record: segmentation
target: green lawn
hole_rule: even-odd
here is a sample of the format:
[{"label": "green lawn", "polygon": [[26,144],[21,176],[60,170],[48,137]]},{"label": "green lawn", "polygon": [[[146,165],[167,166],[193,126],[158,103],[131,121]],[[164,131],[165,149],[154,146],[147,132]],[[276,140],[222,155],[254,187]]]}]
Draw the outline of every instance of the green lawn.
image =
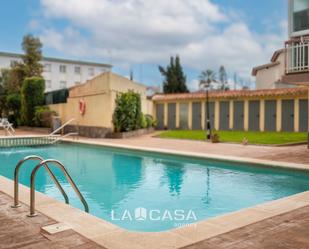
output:
[{"label": "green lawn", "polygon": [[[282,132],[253,132],[231,131],[217,131],[220,137],[220,142],[232,142],[241,143],[245,136],[248,140],[249,144],[263,144],[267,145],[274,144],[283,144],[299,142],[307,142],[307,133]],[[177,130],[171,131],[165,131],[159,134],[158,137],[163,138],[187,139],[192,140],[205,140],[206,134],[205,136],[205,131],[199,131]]]}]

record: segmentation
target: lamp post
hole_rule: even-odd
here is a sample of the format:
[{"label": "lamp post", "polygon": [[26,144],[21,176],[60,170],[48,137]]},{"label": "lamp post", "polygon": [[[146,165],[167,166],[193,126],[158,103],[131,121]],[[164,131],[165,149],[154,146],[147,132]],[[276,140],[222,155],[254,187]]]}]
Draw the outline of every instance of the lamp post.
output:
[{"label": "lamp post", "polygon": [[210,111],[209,106],[209,90],[207,86],[206,88],[206,136],[207,140],[210,140],[211,138],[211,131],[210,116],[209,109]]}]

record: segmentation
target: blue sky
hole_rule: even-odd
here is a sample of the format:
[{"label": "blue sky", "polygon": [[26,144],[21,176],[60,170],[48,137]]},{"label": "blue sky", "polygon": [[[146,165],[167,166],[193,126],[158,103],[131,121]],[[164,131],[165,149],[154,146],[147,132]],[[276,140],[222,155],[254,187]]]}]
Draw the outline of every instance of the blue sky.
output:
[{"label": "blue sky", "polygon": [[169,1],[161,0],[120,0],[116,1],[102,0],[6,0],[1,2],[0,26],[2,33],[0,41],[0,51],[21,52],[20,44],[23,34],[30,33],[40,37],[44,44],[44,56],[51,56],[111,63],[114,65],[114,71],[126,76],[133,70],[135,79],[149,85],[160,85],[162,80],[156,66],[167,64],[170,55],[179,54],[183,63],[189,86],[193,90],[197,89],[197,81],[200,70],[208,68],[215,70],[221,65],[225,65],[231,79],[235,71],[245,81],[250,81],[251,67],[268,62],[273,51],[280,48],[287,37],[287,0],[246,0],[173,0]]}]

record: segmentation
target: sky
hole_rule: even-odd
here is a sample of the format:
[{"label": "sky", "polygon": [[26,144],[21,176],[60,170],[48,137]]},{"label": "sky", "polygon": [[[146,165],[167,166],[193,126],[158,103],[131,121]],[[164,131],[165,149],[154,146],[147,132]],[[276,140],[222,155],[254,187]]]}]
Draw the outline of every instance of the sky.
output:
[{"label": "sky", "polygon": [[224,65],[228,73],[229,81],[233,81],[235,72],[244,83],[253,85],[255,79],[251,77],[252,67],[263,64],[268,63],[274,51],[283,47],[287,36],[287,0],[141,0],[1,0],[0,31],[0,51],[20,53],[22,37],[29,33],[39,37],[43,43],[43,56],[92,61],[113,64],[113,71],[127,77],[132,69],[135,80],[150,86],[162,86],[162,78],[158,70],[158,65],[167,66],[170,56],[179,55],[187,78],[188,87],[193,91],[198,89],[198,78],[201,71],[207,69],[211,69],[217,72],[220,66]]}]

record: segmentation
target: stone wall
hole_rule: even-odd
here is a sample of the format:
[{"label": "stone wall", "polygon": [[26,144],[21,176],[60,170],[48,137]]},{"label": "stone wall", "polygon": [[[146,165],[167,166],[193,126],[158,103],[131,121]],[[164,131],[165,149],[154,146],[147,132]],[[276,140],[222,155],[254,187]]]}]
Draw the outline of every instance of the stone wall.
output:
[{"label": "stone wall", "polygon": [[80,136],[92,138],[105,138],[107,134],[111,132],[111,129],[109,128],[100,127],[88,126],[81,126],[69,125],[64,128],[64,132],[65,134],[75,132],[77,132],[79,135]]}]

